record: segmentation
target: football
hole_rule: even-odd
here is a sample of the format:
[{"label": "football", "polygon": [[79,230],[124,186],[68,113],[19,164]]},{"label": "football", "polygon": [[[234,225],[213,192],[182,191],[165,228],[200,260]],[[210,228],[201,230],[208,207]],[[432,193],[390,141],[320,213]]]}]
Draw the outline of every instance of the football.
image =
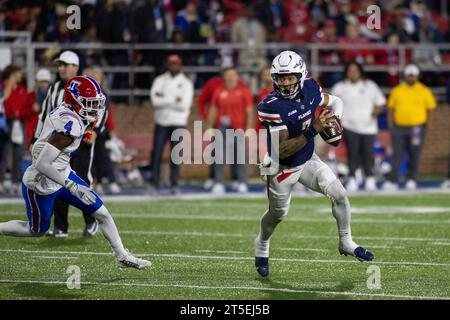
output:
[{"label": "football", "polygon": [[335,115],[329,120],[333,123],[332,127],[325,128],[320,134],[324,141],[333,146],[336,147],[338,146],[341,140],[343,131],[343,127],[342,126],[339,118]]}]

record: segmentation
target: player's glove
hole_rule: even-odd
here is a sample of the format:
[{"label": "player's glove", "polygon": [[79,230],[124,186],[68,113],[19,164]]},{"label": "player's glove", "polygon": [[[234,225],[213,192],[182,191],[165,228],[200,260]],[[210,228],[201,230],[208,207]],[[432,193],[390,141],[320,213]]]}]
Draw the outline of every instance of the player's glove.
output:
[{"label": "player's glove", "polygon": [[81,200],[84,204],[89,205],[90,205],[96,202],[96,197],[95,195],[89,188],[79,184],[71,180],[66,180],[65,183],[65,188],[67,189],[74,195]]}]

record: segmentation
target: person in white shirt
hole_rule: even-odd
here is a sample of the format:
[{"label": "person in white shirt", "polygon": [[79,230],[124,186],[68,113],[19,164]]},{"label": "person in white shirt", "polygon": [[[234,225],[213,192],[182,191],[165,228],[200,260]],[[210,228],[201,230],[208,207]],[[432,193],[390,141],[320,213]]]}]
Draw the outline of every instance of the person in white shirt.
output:
[{"label": "person in white shirt", "polygon": [[[193,99],[194,92],[193,83],[185,74],[181,72],[182,66],[181,58],[177,55],[169,55],[167,59],[168,71],[161,75],[155,78],[150,91],[150,96],[152,105],[155,109],[154,119],[155,123],[153,147],[151,157],[152,177],[153,187],[159,190],[160,184],[160,172],[161,160],[165,144],[168,140],[171,141],[171,150],[179,142],[171,140],[171,136],[174,130],[185,127],[187,123]],[[171,171],[170,169],[171,190],[172,194],[178,193],[179,165],[175,164],[171,158]]]},{"label": "person in white shirt", "polygon": [[347,146],[347,159],[349,167],[349,177],[346,187],[349,192],[353,192],[357,191],[359,187],[355,178],[355,172],[359,166],[361,158],[363,168],[365,176],[364,188],[368,191],[372,191],[376,189],[376,181],[373,175],[374,159],[373,153],[374,139],[378,131],[377,118],[380,113],[384,110],[386,99],[377,84],[371,80],[364,78],[364,71],[361,65],[356,62],[349,62],[345,68],[345,79],[334,85],[331,91],[332,94],[340,97],[344,103],[344,111],[342,120],[342,124],[344,128],[344,136]]}]

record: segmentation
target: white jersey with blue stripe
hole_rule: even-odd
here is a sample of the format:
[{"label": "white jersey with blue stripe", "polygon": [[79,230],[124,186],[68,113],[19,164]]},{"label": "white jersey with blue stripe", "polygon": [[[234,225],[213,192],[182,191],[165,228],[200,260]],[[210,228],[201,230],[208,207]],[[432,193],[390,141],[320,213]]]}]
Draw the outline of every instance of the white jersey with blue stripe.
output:
[{"label": "white jersey with blue stripe", "polygon": [[[318,83],[312,78],[305,79],[303,87],[294,99],[286,99],[274,91],[267,95],[257,106],[259,121],[271,132],[279,130],[287,129],[289,133],[290,138],[296,137],[303,133],[311,125],[315,118],[315,112],[317,108],[322,102],[323,98],[322,89]],[[295,167],[304,163],[310,159],[314,151],[314,141],[310,139],[304,147],[288,158],[279,160],[279,164],[289,167]],[[271,134],[268,134],[268,150],[271,150]]]},{"label": "white jersey with blue stripe", "polygon": [[71,153],[77,150],[82,140],[87,126],[82,120],[80,116],[74,111],[64,104],[62,104],[50,113],[45,120],[42,131],[38,139],[32,149],[32,164],[27,169],[23,178],[23,183],[38,194],[47,195],[59,190],[62,186],[56,183],[44,175],[36,169],[35,164],[42,150],[50,136],[55,132],[61,133],[73,137],[72,143],[61,151],[61,152],[55,160],[52,165],[66,177],[68,177],[71,171],[70,164],[70,157]]}]

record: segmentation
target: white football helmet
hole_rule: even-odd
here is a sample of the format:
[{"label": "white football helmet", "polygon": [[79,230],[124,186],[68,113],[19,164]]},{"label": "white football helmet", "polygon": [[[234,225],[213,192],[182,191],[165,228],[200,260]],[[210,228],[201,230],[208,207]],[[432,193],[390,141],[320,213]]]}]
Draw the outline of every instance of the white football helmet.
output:
[{"label": "white football helmet", "polygon": [[[274,89],[282,96],[285,98],[291,99],[295,97],[303,86],[305,78],[307,74],[306,65],[302,57],[296,53],[292,51],[287,50],[282,52],[275,57],[272,63],[271,70],[271,74],[274,85]],[[285,75],[287,74],[293,74],[297,76],[298,81],[295,87],[289,88],[293,86],[285,87],[280,86],[278,79],[280,75]]]}]

